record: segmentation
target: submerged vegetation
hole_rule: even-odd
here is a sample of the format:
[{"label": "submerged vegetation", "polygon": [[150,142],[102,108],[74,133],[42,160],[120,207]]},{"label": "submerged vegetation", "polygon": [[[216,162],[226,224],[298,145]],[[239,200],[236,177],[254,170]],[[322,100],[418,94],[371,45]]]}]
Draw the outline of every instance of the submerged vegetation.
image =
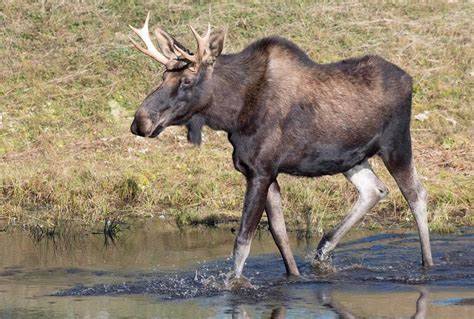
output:
[{"label": "submerged vegetation", "polygon": [[[193,43],[187,24],[202,28],[209,22],[214,26],[227,26],[228,35],[224,52],[239,51],[256,38],[277,34],[295,41],[317,62],[325,63],[368,53],[378,54],[407,70],[415,79],[412,131],[415,156],[418,169],[429,192],[430,225],[434,231],[450,232],[460,225],[474,225],[473,202],[474,198],[472,125],[473,69],[472,43],[474,7],[469,3],[372,4],[363,2],[329,2],[317,3],[302,1],[269,3],[252,1],[241,4],[185,1],[47,1],[5,0],[0,10],[0,189],[0,218],[11,224],[24,224],[52,229],[66,219],[88,225],[103,224],[104,220],[118,220],[127,216],[167,216],[175,219],[178,225],[201,224],[214,225],[223,220],[235,220],[240,214],[245,180],[232,168],[231,148],[224,134],[205,129],[202,148],[196,148],[187,143],[184,128],[168,128],[156,141],[131,136],[129,129],[134,110],[161,78],[160,66],[133,50],[128,41],[128,24],[139,26],[148,10],[152,11],[152,24],[158,24],[188,44]],[[357,194],[341,176],[312,179],[280,176],[285,213],[288,226],[305,230],[307,234],[324,231],[341,220]],[[362,222],[366,227],[395,226],[410,226],[414,224],[405,202],[383,165],[376,158],[372,166],[392,191]],[[40,236],[48,235],[38,227]]]}]

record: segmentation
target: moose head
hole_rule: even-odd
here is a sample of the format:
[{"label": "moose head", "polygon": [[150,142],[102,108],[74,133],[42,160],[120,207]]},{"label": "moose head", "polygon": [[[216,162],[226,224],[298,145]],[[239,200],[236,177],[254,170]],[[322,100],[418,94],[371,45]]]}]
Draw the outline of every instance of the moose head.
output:
[{"label": "moose head", "polygon": [[215,59],[222,53],[225,35],[223,30],[212,32],[209,24],[206,35],[200,36],[192,26],[190,28],[196,40],[197,50],[193,53],[160,28],[155,28],[154,33],[161,52],[157,50],[150,37],[148,28],[150,13],[148,13],[143,27],[139,29],[129,26],[138,35],[145,44],[145,49],[131,38],[130,39],[137,49],[165,66],[165,70],[162,77],[162,81],[157,88],[148,95],[136,112],[131,128],[132,134],[148,137],[157,137],[167,126],[176,125],[182,125],[188,122],[194,114],[205,108],[210,102],[212,95],[211,86]]}]

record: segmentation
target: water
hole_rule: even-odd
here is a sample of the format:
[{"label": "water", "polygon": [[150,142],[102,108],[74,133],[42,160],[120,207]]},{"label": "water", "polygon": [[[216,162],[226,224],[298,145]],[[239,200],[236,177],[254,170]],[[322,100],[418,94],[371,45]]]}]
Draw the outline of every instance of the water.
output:
[{"label": "water", "polygon": [[467,229],[455,235],[433,236],[432,244],[436,266],[428,271],[421,268],[417,237],[415,233],[398,231],[386,233],[352,231],[336,251],[333,260],[336,272],[321,274],[314,271],[307,258],[314,249],[319,238],[299,240],[294,232],[291,237],[298,264],[303,275],[301,279],[287,279],[284,275],[284,266],[268,231],[259,232],[253,243],[252,252],[243,272],[257,288],[229,291],[224,284],[232,263],[229,257],[233,246],[234,234],[227,228],[196,228],[180,231],[169,223],[156,220],[124,231],[112,242],[100,234],[69,236],[65,238],[47,238],[39,241],[23,232],[0,232],[0,318],[265,318],[381,318],[474,318],[474,229]]}]

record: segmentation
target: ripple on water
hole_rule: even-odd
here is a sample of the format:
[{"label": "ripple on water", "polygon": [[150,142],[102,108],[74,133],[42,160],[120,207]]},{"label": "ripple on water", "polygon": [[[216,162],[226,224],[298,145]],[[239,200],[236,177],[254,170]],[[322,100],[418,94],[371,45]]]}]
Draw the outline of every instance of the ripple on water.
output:
[{"label": "ripple on water", "polygon": [[[383,283],[444,285],[464,287],[474,287],[474,254],[467,253],[474,250],[473,234],[434,236],[432,243],[436,266],[426,269],[420,266],[419,246],[415,234],[381,234],[346,243],[336,250],[332,263],[337,271],[324,274],[315,272],[308,259],[297,258],[303,277],[297,280],[287,280],[282,276],[284,269],[280,258],[274,255],[263,255],[250,258],[246,265],[245,272],[255,288],[238,288],[233,294],[248,299],[259,298],[276,292],[282,286],[333,283]],[[164,299],[177,299],[219,295],[229,290],[227,284],[231,263],[228,259],[205,263],[198,268],[190,271],[170,272],[158,272],[134,275],[128,274],[126,281],[88,286],[80,285],[54,293],[55,296],[90,296],[140,294],[152,294]],[[469,299],[459,302],[471,304],[473,300]]]}]

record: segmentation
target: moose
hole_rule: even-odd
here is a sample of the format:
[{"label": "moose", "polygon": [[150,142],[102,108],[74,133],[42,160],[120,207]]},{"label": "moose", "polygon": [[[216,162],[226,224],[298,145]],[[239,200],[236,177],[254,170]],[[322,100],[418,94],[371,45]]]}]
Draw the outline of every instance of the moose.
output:
[{"label": "moose", "polygon": [[412,151],[410,129],[412,90],[412,78],[402,69],[378,56],[370,55],[327,64],[317,64],[295,44],[281,37],[266,37],[254,42],[238,53],[222,54],[226,32],[222,30],[211,31],[210,24],[203,36],[190,26],[197,44],[196,52],[192,52],[158,26],[154,32],[160,51],[155,46],[150,37],[148,26],[150,17],[149,12],[142,29],[131,27],[144,43],[145,48],[129,37],[136,48],[166,67],[158,87],[147,96],[136,112],[131,127],[132,134],[152,138],[158,136],[167,126],[188,125],[189,133],[199,131],[204,124],[215,130],[225,130],[233,147],[233,165],[246,177],[246,189],[241,220],[234,246],[234,277],[239,280],[249,253],[252,239],[264,211],[268,217],[270,231],[285,263],[287,275],[299,276],[299,271],[290,247],[284,221],[279,184],[277,178],[280,173],[309,177],[315,177],[342,173],[358,190],[358,198],[342,222],[333,230],[323,236],[317,248],[314,260],[322,263],[330,261],[331,254],[344,235],[372,208],[388,194],[388,189],[372,170],[368,160],[376,155],[380,157],[402,192],[414,216],[419,233],[423,266],[433,266],[427,218],[427,194],[416,173]]}]

